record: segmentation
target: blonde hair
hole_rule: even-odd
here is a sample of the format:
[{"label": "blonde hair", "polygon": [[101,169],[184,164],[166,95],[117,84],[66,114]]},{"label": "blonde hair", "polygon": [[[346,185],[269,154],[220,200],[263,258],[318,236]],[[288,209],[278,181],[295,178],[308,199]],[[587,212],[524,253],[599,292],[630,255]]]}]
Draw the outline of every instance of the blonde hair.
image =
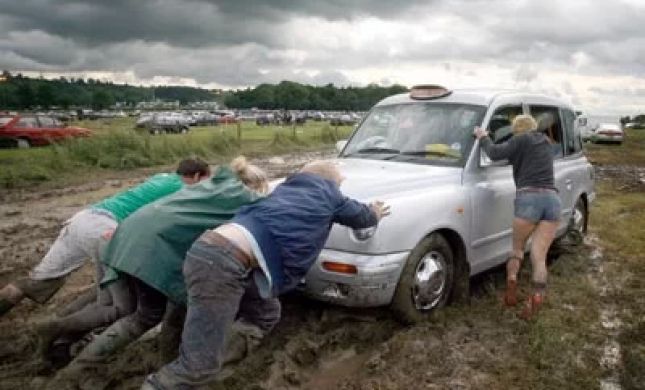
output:
[{"label": "blonde hair", "polygon": [[339,184],[342,180],[342,177],[337,167],[333,162],[329,161],[318,160],[308,163],[299,171],[307,173],[315,174],[324,178],[335,182]]},{"label": "blonde hair", "polygon": [[268,193],[268,176],[262,169],[255,165],[248,163],[247,159],[243,156],[239,156],[233,159],[229,165],[232,170],[245,185],[251,189],[260,193]]},{"label": "blonde hair", "polygon": [[526,114],[522,114],[515,117],[512,122],[512,133],[519,134],[531,131],[536,131],[538,126],[537,121],[530,115]]}]

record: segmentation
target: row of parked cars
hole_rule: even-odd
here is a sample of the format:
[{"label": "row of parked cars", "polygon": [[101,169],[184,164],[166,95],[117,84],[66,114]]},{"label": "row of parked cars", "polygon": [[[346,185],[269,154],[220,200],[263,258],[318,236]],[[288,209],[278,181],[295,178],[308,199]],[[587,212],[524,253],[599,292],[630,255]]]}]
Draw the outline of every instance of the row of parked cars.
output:
[{"label": "row of parked cars", "polygon": [[149,112],[141,113],[134,127],[147,129],[151,134],[174,133],[184,133],[188,132],[191,126],[212,126],[222,124],[228,124],[237,123],[239,120],[233,112],[228,110],[224,111],[198,111],[186,112],[182,111],[170,112]]}]

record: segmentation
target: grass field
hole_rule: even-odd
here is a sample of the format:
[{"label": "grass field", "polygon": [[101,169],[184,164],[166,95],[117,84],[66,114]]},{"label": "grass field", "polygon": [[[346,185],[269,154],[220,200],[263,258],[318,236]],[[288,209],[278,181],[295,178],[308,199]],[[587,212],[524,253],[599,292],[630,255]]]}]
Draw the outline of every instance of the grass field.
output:
[{"label": "grass field", "polygon": [[270,126],[260,127],[251,122],[207,127],[195,127],[187,134],[169,134],[153,136],[142,130],[133,130],[133,119],[126,118],[108,121],[85,121],[77,124],[94,130],[95,134],[88,138],[71,140],[61,144],[38,148],[24,149],[0,149],[0,188],[26,187],[37,183],[78,178],[104,170],[127,170],[135,168],[170,164],[189,156],[197,156],[214,163],[238,154],[253,156],[284,153],[332,146],[338,139],[345,138],[353,131],[351,127],[331,127],[325,122],[311,122],[303,126],[289,127]]}]

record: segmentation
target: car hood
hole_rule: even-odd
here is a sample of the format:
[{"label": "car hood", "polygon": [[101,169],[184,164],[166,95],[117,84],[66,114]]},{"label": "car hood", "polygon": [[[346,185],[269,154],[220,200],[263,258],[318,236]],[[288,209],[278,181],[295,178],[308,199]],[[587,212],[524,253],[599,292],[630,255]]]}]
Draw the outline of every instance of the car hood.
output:
[{"label": "car hood", "polygon": [[341,191],[346,195],[364,201],[379,198],[387,199],[397,194],[413,191],[425,190],[437,185],[453,184],[458,185],[461,181],[462,167],[433,166],[401,162],[348,158],[339,158],[334,160],[345,179],[341,186]]}]

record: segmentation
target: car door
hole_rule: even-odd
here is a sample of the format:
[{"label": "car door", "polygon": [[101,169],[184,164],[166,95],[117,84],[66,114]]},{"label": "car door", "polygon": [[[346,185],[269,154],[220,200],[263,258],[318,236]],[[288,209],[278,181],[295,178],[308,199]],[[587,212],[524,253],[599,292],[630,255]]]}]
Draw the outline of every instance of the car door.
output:
[{"label": "car door", "polygon": [[[471,271],[476,273],[502,262],[509,256],[509,250],[512,246],[512,226],[515,192],[515,186],[512,175],[512,167],[507,160],[493,162],[486,155],[484,151],[479,149],[478,167],[472,169],[466,180],[471,196],[471,208],[472,212],[471,225]],[[494,143],[502,143],[512,136],[511,124],[514,117],[525,112],[521,101],[516,100],[498,105],[484,123]]]},{"label": "car door", "polygon": [[564,150],[565,140],[563,120],[559,106],[552,105],[529,104],[529,109],[532,116],[536,119],[538,126],[537,131],[542,132],[551,140],[554,159],[554,183],[562,203],[562,209],[559,232],[563,232],[570,217],[573,206],[572,201],[574,186],[574,182],[575,162],[570,159],[565,158]]}]

